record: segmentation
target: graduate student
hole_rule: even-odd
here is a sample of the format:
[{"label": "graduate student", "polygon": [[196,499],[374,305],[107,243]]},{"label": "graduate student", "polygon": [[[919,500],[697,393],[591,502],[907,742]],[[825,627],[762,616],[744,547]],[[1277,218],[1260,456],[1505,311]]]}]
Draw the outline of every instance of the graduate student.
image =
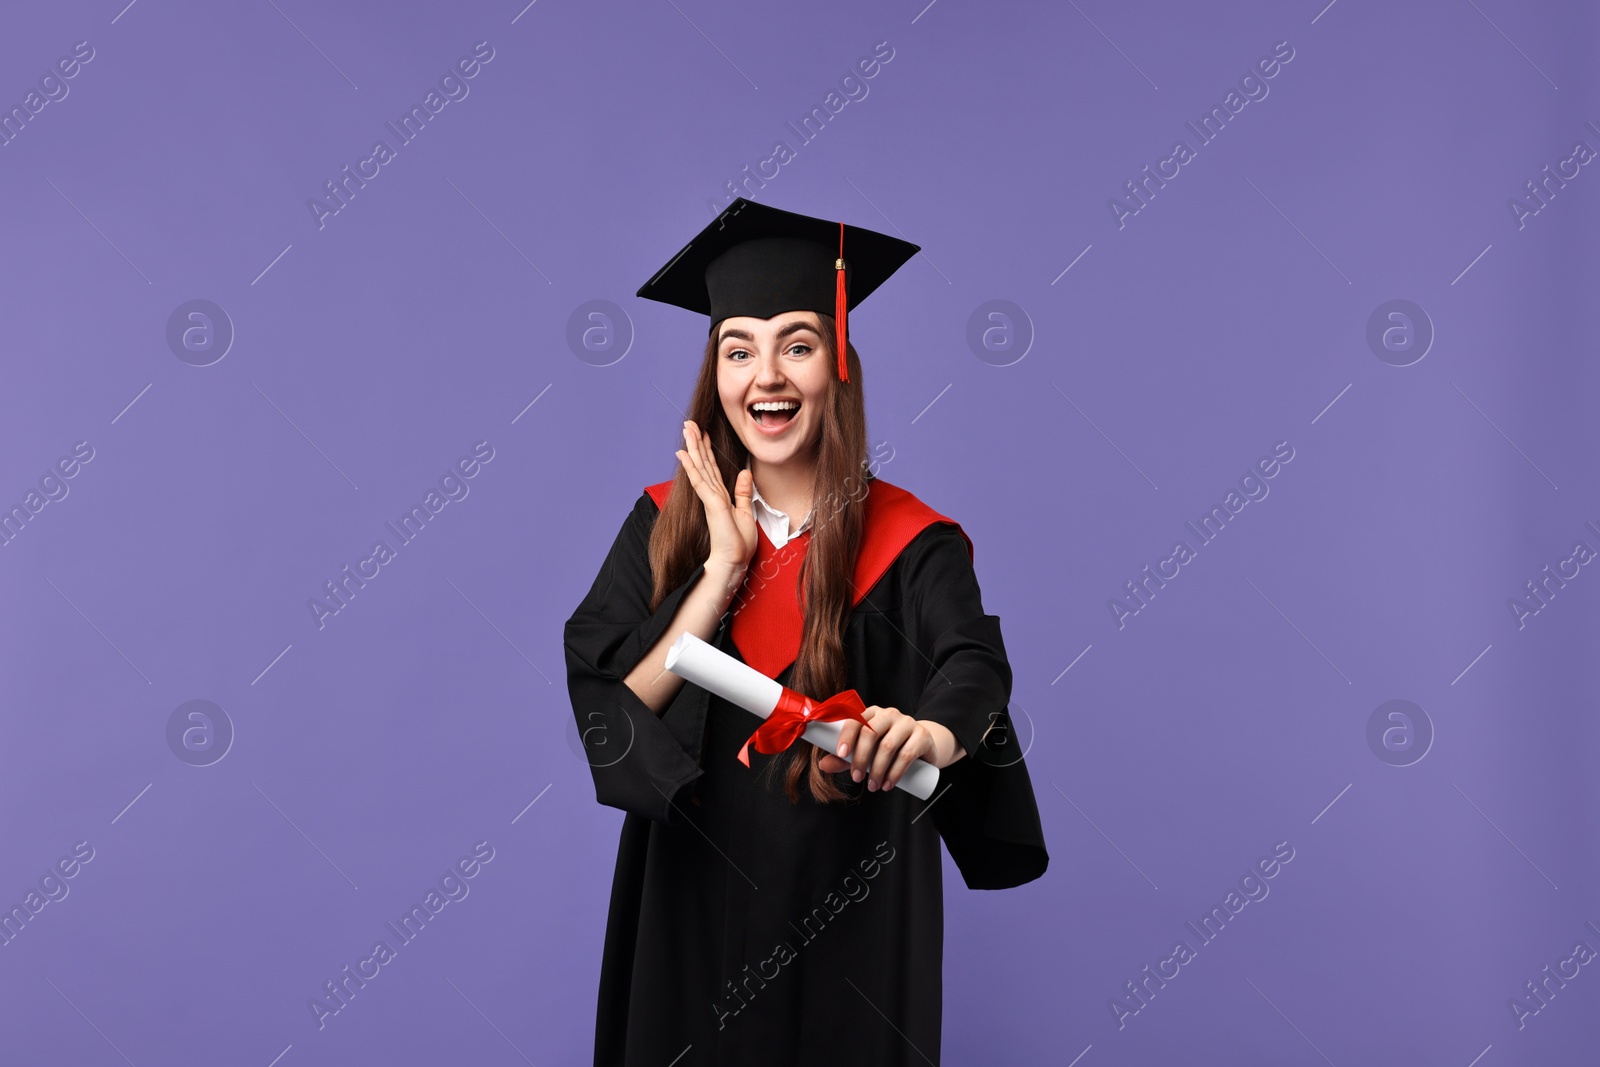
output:
[{"label": "graduate student", "polygon": [[[709,316],[710,326],[671,480],[645,487],[628,514],[588,593],[564,627],[568,685],[599,802],[624,810],[601,966],[594,1058],[597,1067],[729,1065],[891,1067],[939,1063],[942,1002],[942,841],[970,889],[1008,889],[1042,876],[1048,861],[1033,790],[1006,712],[1012,679],[997,616],[984,613],[966,532],[910,492],[874,476],[868,453],[861,361],[847,334],[847,315],[920,248],[875,231],[780,210],[739,198],[669,261],[637,294]],[[667,647],[687,631],[817,703],[852,688],[866,706],[859,721],[845,720],[837,754],[799,740],[783,752],[738,754],[763,720],[664,670]],[[940,768],[938,790],[925,802],[894,786],[916,758]],[[982,1003],[955,1006],[965,1021],[981,1020]]]}]

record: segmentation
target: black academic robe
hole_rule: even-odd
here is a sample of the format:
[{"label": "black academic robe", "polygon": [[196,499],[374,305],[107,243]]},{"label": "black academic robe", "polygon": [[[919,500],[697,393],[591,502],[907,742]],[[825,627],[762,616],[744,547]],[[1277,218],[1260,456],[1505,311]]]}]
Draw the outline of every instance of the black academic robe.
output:
[{"label": "black academic robe", "polygon": [[[705,573],[702,565],[651,614],[648,538],[659,511],[651,495],[643,493],[623,525],[592,587],[563,630],[569,689],[600,802],[625,811],[614,875],[599,987],[594,1064],[598,1067],[729,1067],[735,1065],[862,1067],[939,1064],[942,1003],[942,837],[970,888],[1005,888],[1038,878],[1048,862],[1031,784],[1005,714],[1012,678],[996,616],[984,614],[965,536],[953,522],[933,522],[914,537],[850,614],[843,640],[849,682],[867,705],[888,706],[948,726],[968,754],[945,769],[929,802],[900,790],[869,791],[846,772],[833,777],[853,799],[820,805],[802,783],[799,804],[790,804],[777,774],[766,784],[759,774],[771,757],[750,748],[748,769],[735,756],[761,719],[687,682],[659,716],[621,681],[668,627],[678,605]],[[726,615],[710,643],[740,660]],[[792,664],[776,678],[788,685]]]}]

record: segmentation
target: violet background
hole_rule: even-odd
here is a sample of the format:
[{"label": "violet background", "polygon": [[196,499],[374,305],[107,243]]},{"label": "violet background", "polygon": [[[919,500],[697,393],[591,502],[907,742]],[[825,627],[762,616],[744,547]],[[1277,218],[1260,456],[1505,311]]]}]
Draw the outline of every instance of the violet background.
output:
[{"label": "violet background", "polygon": [[[3,1062],[72,1064],[586,1063],[619,812],[596,804],[566,695],[560,632],[643,485],[667,478],[705,323],[631,295],[783,138],[797,153],[753,199],[906,236],[925,250],[850,319],[865,365],[871,439],[894,449],[881,474],[961,522],[973,539],[986,608],[1002,619],[1052,864],[1045,878],[1010,892],[969,893],[946,861],[945,1064],[1547,1064],[1594,1056],[1600,972],[1588,965],[1519,1030],[1507,1001],[1581,942],[1600,948],[1595,641],[1600,580],[1586,566],[1520,630],[1507,602],[1581,540],[1600,548],[1595,432],[1596,167],[1586,166],[1520,229],[1506,203],[1581,140],[1600,148],[1596,8],[1579,2],[976,4],[460,3],[70,3],[10,11],[0,43],[0,102],[9,109],[80,39],[95,56],[0,154],[5,212],[0,500],[8,510],[80,439],[95,455],[0,553],[5,711],[0,902],[10,908],[80,839],[95,856],[0,954]],[[320,1030],[306,1003],[482,839],[495,855],[420,936]],[[319,630],[306,604],[481,439],[495,457],[398,557]],[[1106,605],[1280,440],[1295,450],[1270,487],[1120,630]],[[481,40],[495,55],[419,136],[320,229],[306,203]],[[1109,1004],[1280,840],[1296,850],[1271,887],[1120,1029]],[[1284,39],[1295,57],[1121,230],[1106,203]],[[1400,368],[1366,342],[1368,316],[1393,298],[1420,304],[1437,334],[1424,359]],[[219,304],[237,333],[225,358],[194,367],[167,345],[168,317],[194,298]],[[1394,767],[1367,745],[1368,718],[1391,698],[1419,704],[1436,734],[1424,759]],[[236,732],[223,760],[191,767],[168,746],[168,719],[188,700],[214,701]],[[788,129],[884,40],[894,55],[809,145]],[[991,299],[1013,303],[1026,356],[968,345],[970,320]],[[569,345],[569,319],[590,300],[612,301],[627,353]]]}]

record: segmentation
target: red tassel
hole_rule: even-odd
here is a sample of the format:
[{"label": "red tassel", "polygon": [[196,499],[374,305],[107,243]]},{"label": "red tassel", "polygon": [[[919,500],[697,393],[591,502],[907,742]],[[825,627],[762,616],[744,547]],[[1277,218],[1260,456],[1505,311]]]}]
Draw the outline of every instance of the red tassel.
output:
[{"label": "red tassel", "polygon": [[848,382],[846,358],[847,344],[847,325],[846,320],[847,306],[845,268],[843,256],[844,224],[840,221],[839,256],[836,260],[836,277],[835,302],[837,371],[840,381]]}]

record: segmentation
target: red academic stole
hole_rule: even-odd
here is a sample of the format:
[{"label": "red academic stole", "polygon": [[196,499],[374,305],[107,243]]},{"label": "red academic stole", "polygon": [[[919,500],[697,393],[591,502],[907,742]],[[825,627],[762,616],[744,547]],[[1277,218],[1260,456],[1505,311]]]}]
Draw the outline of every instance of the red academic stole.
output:
[{"label": "red academic stole", "polygon": [[[780,549],[773,546],[758,522],[757,547],[736,600],[730,635],[745,662],[773,680],[797,658],[804,624],[795,584],[812,535],[809,529]],[[852,577],[854,588],[853,605],[859,603],[917,535],[933,522],[955,522],[927,506],[910,492],[879,479],[872,480],[866,497],[863,539]],[[668,481],[645,487],[659,508],[663,507],[674,482]],[[962,530],[971,558],[973,545]]]}]

